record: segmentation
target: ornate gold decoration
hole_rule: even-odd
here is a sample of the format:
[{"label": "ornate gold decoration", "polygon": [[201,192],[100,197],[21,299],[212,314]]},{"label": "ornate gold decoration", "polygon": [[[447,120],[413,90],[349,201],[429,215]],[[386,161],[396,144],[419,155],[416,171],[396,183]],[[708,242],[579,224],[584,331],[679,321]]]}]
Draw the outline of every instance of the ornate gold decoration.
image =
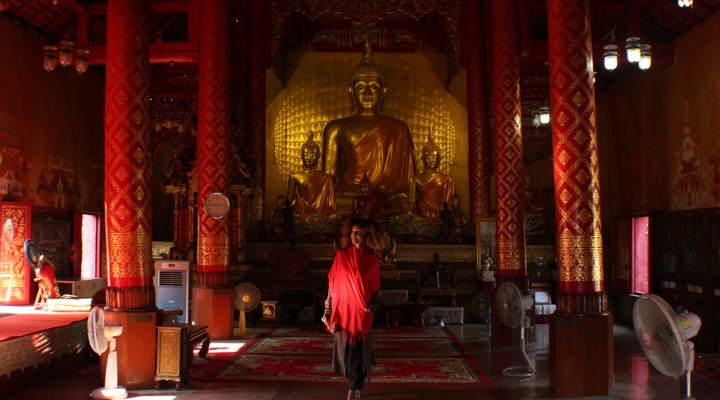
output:
[{"label": "ornate gold decoration", "polygon": [[[346,82],[351,58],[356,60],[355,55],[344,57],[329,66],[324,66],[316,81],[294,84],[290,82],[286,91],[286,96],[274,118],[273,136],[274,140],[274,162],[278,169],[279,174],[285,181],[291,173],[302,169],[302,164],[300,148],[307,138],[307,131],[321,132],[329,121],[351,115],[346,88],[337,82]],[[439,170],[448,174],[455,157],[456,130],[450,116],[450,111],[442,91],[422,84],[413,80],[408,83],[402,78],[411,74],[413,67],[405,61],[399,60],[386,64],[381,62],[391,92],[383,105],[383,114],[403,120],[408,124],[413,137],[418,165],[421,165],[420,155],[422,147],[426,144],[429,131],[432,125],[434,142],[442,149],[443,158]]]}]

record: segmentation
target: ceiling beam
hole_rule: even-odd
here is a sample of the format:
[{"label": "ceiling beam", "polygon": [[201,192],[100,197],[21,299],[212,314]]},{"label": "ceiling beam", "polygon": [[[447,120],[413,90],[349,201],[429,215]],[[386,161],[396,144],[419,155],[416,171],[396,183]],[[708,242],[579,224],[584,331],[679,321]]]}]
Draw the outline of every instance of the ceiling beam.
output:
[{"label": "ceiling beam", "polygon": [[[199,46],[197,42],[165,42],[161,43],[150,43],[150,63],[197,63],[199,60]],[[106,45],[90,45],[86,47],[90,51],[91,65],[105,65],[107,60],[106,57]]]}]

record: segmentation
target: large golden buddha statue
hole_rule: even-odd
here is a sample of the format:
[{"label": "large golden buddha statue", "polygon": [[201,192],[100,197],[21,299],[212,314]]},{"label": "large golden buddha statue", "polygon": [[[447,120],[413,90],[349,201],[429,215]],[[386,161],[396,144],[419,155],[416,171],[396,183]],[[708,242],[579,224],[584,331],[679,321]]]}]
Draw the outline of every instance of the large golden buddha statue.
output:
[{"label": "large golden buddha statue", "polygon": [[325,173],[317,170],[317,166],[320,156],[320,147],[314,140],[314,134],[311,130],[306,141],[301,147],[301,157],[303,165],[303,170],[290,175],[288,180],[287,197],[290,201],[295,213],[302,222],[307,222],[312,216],[333,215],[336,207],[332,177]]},{"label": "large golden buddha statue", "polygon": [[424,216],[430,221],[436,223],[440,223],[440,213],[443,207],[443,203],[451,204],[452,198],[455,194],[455,183],[453,177],[438,170],[442,157],[440,148],[434,141],[432,131],[428,134],[428,143],[423,147],[421,157],[424,167],[424,172],[414,177],[411,189],[411,201],[413,206],[413,210]]},{"label": "large golden buddha statue", "polygon": [[387,89],[383,72],[375,62],[369,40],[366,39],[365,50],[361,62],[353,69],[349,89],[353,110],[358,109],[354,115],[329,122],[324,129],[323,140],[323,170],[334,177],[335,193],[339,211],[342,206],[350,210],[352,198],[356,197],[361,191],[360,183],[364,176],[368,176],[374,193],[381,197],[388,213],[409,212],[409,194],[411,181],[416,172],[416,165],[413,141],[408,125],[401,120],[381,114],[382,104]]}]

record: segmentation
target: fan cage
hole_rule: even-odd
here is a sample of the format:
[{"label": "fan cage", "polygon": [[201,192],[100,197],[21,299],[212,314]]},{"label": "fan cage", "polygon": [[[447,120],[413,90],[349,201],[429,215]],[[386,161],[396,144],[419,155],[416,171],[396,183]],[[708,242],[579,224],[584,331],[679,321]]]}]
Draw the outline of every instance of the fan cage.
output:
[{"label": "fan cage", "polygon": [[653,295],[641,295],[633,309],[633,320],[635,331],[646,357],[656,369],[667,376],[678,377],[684,374],[687,370],[689,349],[685,332],[679,325],[674,311],[664,300]]}]

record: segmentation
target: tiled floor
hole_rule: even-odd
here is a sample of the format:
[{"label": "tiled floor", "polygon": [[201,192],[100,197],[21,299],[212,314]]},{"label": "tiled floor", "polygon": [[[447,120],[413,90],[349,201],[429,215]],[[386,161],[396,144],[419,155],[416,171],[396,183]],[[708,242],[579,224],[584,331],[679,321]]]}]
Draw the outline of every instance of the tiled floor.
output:
[{"label": "tiled floor", "polygon": [[[487,341],[480,340],[485,328],[480,325],[467,324],[450,326],[480,368],[493,384],[487,387],[431,386],[412,385],[404,386],[374,386],[368,382],[362,398],[395,400],[404,399],[554,399],[548,380],[548,325],[537,325],[535,340],[529,344],[529,355],[537,370],[534,378],[524,381],[518,378],[503,377],[502,370],[511,365],[526,365],[518,346],[494,345]],[[596,397],[591,399],[664,400],[674,400],[682,398],[684,393],[683,381],[664,376],[647,362],[637,342],[634,331],[616,325],[615,330],[615,354],[614,383],[610,396]],[[139,399],[183,400],[188,399],[317,400],[346,399],[347,390],[344,385],[322,384],[213,384],[191,381],[189,386],[181,391],[169,390],[130,391],[129,397]],[[64,375],[13,396],[9,399],[87,399],[90,392],[103,384],[98,365],[90,365],[85,368],[69,371]]]}]

